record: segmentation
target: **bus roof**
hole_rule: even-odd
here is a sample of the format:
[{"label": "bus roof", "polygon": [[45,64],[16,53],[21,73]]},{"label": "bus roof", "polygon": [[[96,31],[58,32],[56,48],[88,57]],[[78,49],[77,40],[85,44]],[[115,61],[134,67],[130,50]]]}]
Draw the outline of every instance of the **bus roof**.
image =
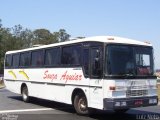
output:
[{"label": "bus roof", "polygon": [[10,51],[6,52],[6,54],[9,54],[14,53],[27,51],[31,50],[35,50],[38,49],[51,47],[64,45],[77,43],[84,42],[96,42],[111,43],[118,43],[122,44],[137,45],[148,46],[152,46],[151,44],[147,42],[143,42],[131,39],[121,37],[111,36],[94,36],[96,37],[91,37],[80,39],[73,40],[64,42],[56,43],[47,45],[43,45],[38,47],[34,47],[20,50]]}]

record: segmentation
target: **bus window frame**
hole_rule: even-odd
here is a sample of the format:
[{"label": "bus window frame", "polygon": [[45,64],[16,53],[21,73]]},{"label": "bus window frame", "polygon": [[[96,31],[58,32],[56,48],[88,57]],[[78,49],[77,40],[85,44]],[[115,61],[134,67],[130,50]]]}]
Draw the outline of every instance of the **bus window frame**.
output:
[{"label": "bus window frame", "polygon": [[[104,72],[103,68],[103,64],[104,60],[102,59],[104,59],[103,54],[103,44],[99,45],[96,45],[95,47],[95,45],[90,47],[90,75],[90,79],[102,79],[103,77],[103,70]],[[100,75],[95,76],[93,75],[92,74],[92,64],[91,57],[92,51],[91,50],[94,49],[97,48],[100,50],[100,71],[101,69]]]},{"label": "bus window frame", "polygon": [[86,71],[85,67],[84,66],[84,55],[82,58],[82,67],[83,73],[85,78],[89,78],[90,76],[90,48],[85,47],[87,48],[85,48],[84,46],[83,51],[83,56],[84,54],[84,50],[88,50],[89,52],[89,58],[88,63],[89,61],[88,66],[88,76],[85,71]]},{"label": "bus window frame", "polygon": [[[19,61],[19,67],[17,68],[30,68],[31,66],[31,51],[23,51],[25,52],[20,52]],[[21,66],[20,62],[21,64],[21,55],[27,53],[29,53],[29,59],[30,57],[29,61],[29,65],[27,66]]]},{"label": "bus window frame", "polygon": [[[45,55],[45,49],[43,48],[41,49],[31,50],[30,53],[30,66],[27,68],[44,68],[44,63],[45,57],[44,59]],[[33,52],[37,52],[38,51],[42,51],[43,57],[42,55],[42,60],[43,60],[41,65],[37,66],[39,65],[32,65],[32,54]]]},{"label": "bus window frame", "polygon": [[[108,59],[108,53],[106,56],[106,47],[107,49],[107,53],[108,51],[108,46],[111,45],[123,45],[132,46],[139,47],[137,46],[142,47],[150,47],[153,51],[153,47],[152,46],[148,46],[138,45],[130,44],[116,43],[104,43],[104,67],[103,72],[104,70],[103,74],[103,78],[106,79],[154,79],[157,77],[155,75],[143,76],[129,76],[125,77],[127,76],[123,76],[109,75],[108,72],[108,66],[106,65],[108,60],[107,57]],[[154,57],[153,58],[153,62],[152,60],[153,64],[153,70],[154,68]],[[154,50],[152,55],[154,56],[154,55]]]},{"label": "bus window frame", "polygon": [[[52,47],[46,48],[44,50],[44,65],[42,65],[46,68],[50,68],[59,67],[61,66],[61,46],[56,47],[58,46],[54,47]],[[52,50],[53,49],[58,49],[59,54],[58,59],[58,64],[54,65],[47,65],[45,64],[46,60],[46,51],[48,50]]]},{"label": "bus window frame", "polygon": [[[12,69],[12,61],[13,57],[12,59],[12,54],[6,54],[5,57],[5,61],[4,68],[7,69]],[[11,56],[11,60],[10,63],[11,61],[10,66],[6,66],[6,61],[7,63],[6,59],[7,61],[7,56]]]},{"label": "bus window frame", "polygon": [[[73,44],[62,45],[61,48],[61,55],[60,59],[61,57],[60,62],[60,66],[62,67],[73,68],[78,67],[82,67],[82,49],[83,49],[82,45],[83,47],[82,43],[75,43]],[[63,48],[68,47],[73,47],[74,46],[80,46],[80,50],[81,48],[80,52],[81,56],[80,54],[80,64],[64,64],[62,63],[63,53]]]},{"label": "bus window frame", "polygon": [[[11,68],[18,69],[20,65],[20,53],[15,53],[11,55],[13,56],[12,57]],[[18,66],[13,66],[13,59],[14,55],[18,55],[19,57],[18,62]]]}]

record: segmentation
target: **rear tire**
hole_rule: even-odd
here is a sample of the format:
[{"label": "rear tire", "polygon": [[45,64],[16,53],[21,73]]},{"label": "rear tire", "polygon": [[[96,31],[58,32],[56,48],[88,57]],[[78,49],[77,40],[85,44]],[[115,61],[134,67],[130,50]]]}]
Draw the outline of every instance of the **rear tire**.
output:
[{"label": "rear tire", "polygon": [[22,89],[22,98],[24,102],[29,102],[29,98],[27,85],[26,87],[25,85]]},{"label": "rear tire", "polygon": [[89,111],[86,97],[85,96],[83,93],[78,93],[80,94],[75,95],[74,100],[74,107],[77,113],[77,114],[81,115],[85,115],[89,114]]}]

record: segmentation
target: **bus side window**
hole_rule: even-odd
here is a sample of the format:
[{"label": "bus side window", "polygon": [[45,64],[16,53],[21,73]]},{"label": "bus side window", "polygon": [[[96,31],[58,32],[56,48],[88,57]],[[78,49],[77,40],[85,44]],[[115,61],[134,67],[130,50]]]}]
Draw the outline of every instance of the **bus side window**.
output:
[{"label": "bus side window", "polygon": [[102,75],[102,68],[101,65],[102,67],[101,62],[102,64],[101,59],[102,61],[101,55],[101,51],[99,47],[95,48],[92,48],[91,51],[91,77],[94,78],[100,78]]},{"label": "bus side window", "polygon": [[72,50],[70,46],[66,46],[68,47],[63,47],[62,50],[62,57],[61,61],[63,65],[71,65],[72,61],[72,57],[73,59],[72,54]]},{"label": "bus side window", "polygon": [[13,68],[18,68],[19,66],[19,54],[14,54],[13,57],[12,64]]},{"label": "bus side window", "polygon": [[5,68],[10,68],[11,67],[12,59],[12,55],[6,55],[5,62]]},{"label": "bus side window", "polygon": [[25,53],[21,53],[20,56],[20,67],[29,67],[30,65],[30,53],[28,52],[23,52]]},{"label": "bus side window", "polygon": [[84,49],[83,52],[83,63],[84,73],[87,78],[89,75],[89,49]]},{"label": "bus side window", "polygon": [[43,65],[44,61],[44,57],[43,50],[39,50],[35,51],[32,51],[31,60],[31,65],[34,67],[39,67]]},{"label": "bus side window", "polygon": [[79,45],[73,45],[75,46],[71,46],[63,47],[62,50],[62,57],[61,62],[63,65],[72,66],[80,65],[81,63],[81,46]]},{"label": "bus side window", "polygon": [[49,48],[51,49],[46,49],[45,56],[45,65],[50,66],[55,66],[59,64],[60,63],[59,58],[60,60],[59,56],[60,58],[60,48]]}]

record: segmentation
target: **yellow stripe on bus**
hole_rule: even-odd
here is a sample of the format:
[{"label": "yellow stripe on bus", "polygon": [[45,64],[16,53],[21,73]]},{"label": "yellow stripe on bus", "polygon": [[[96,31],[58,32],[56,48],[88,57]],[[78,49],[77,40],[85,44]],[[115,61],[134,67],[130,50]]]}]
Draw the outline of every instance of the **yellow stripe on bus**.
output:
[{"label": "yellow stripe on bus", "polygon": [[11,70],[7,72],[12,76],[13,76],[14,79],[17,79],[16,74]]},{"label": "yellow stripe on bus", "polygon": [[22,70],[20,70],[19,73],[20,74],[24,76],[28,81],[29,79],[29,78],[27,74]]}]

